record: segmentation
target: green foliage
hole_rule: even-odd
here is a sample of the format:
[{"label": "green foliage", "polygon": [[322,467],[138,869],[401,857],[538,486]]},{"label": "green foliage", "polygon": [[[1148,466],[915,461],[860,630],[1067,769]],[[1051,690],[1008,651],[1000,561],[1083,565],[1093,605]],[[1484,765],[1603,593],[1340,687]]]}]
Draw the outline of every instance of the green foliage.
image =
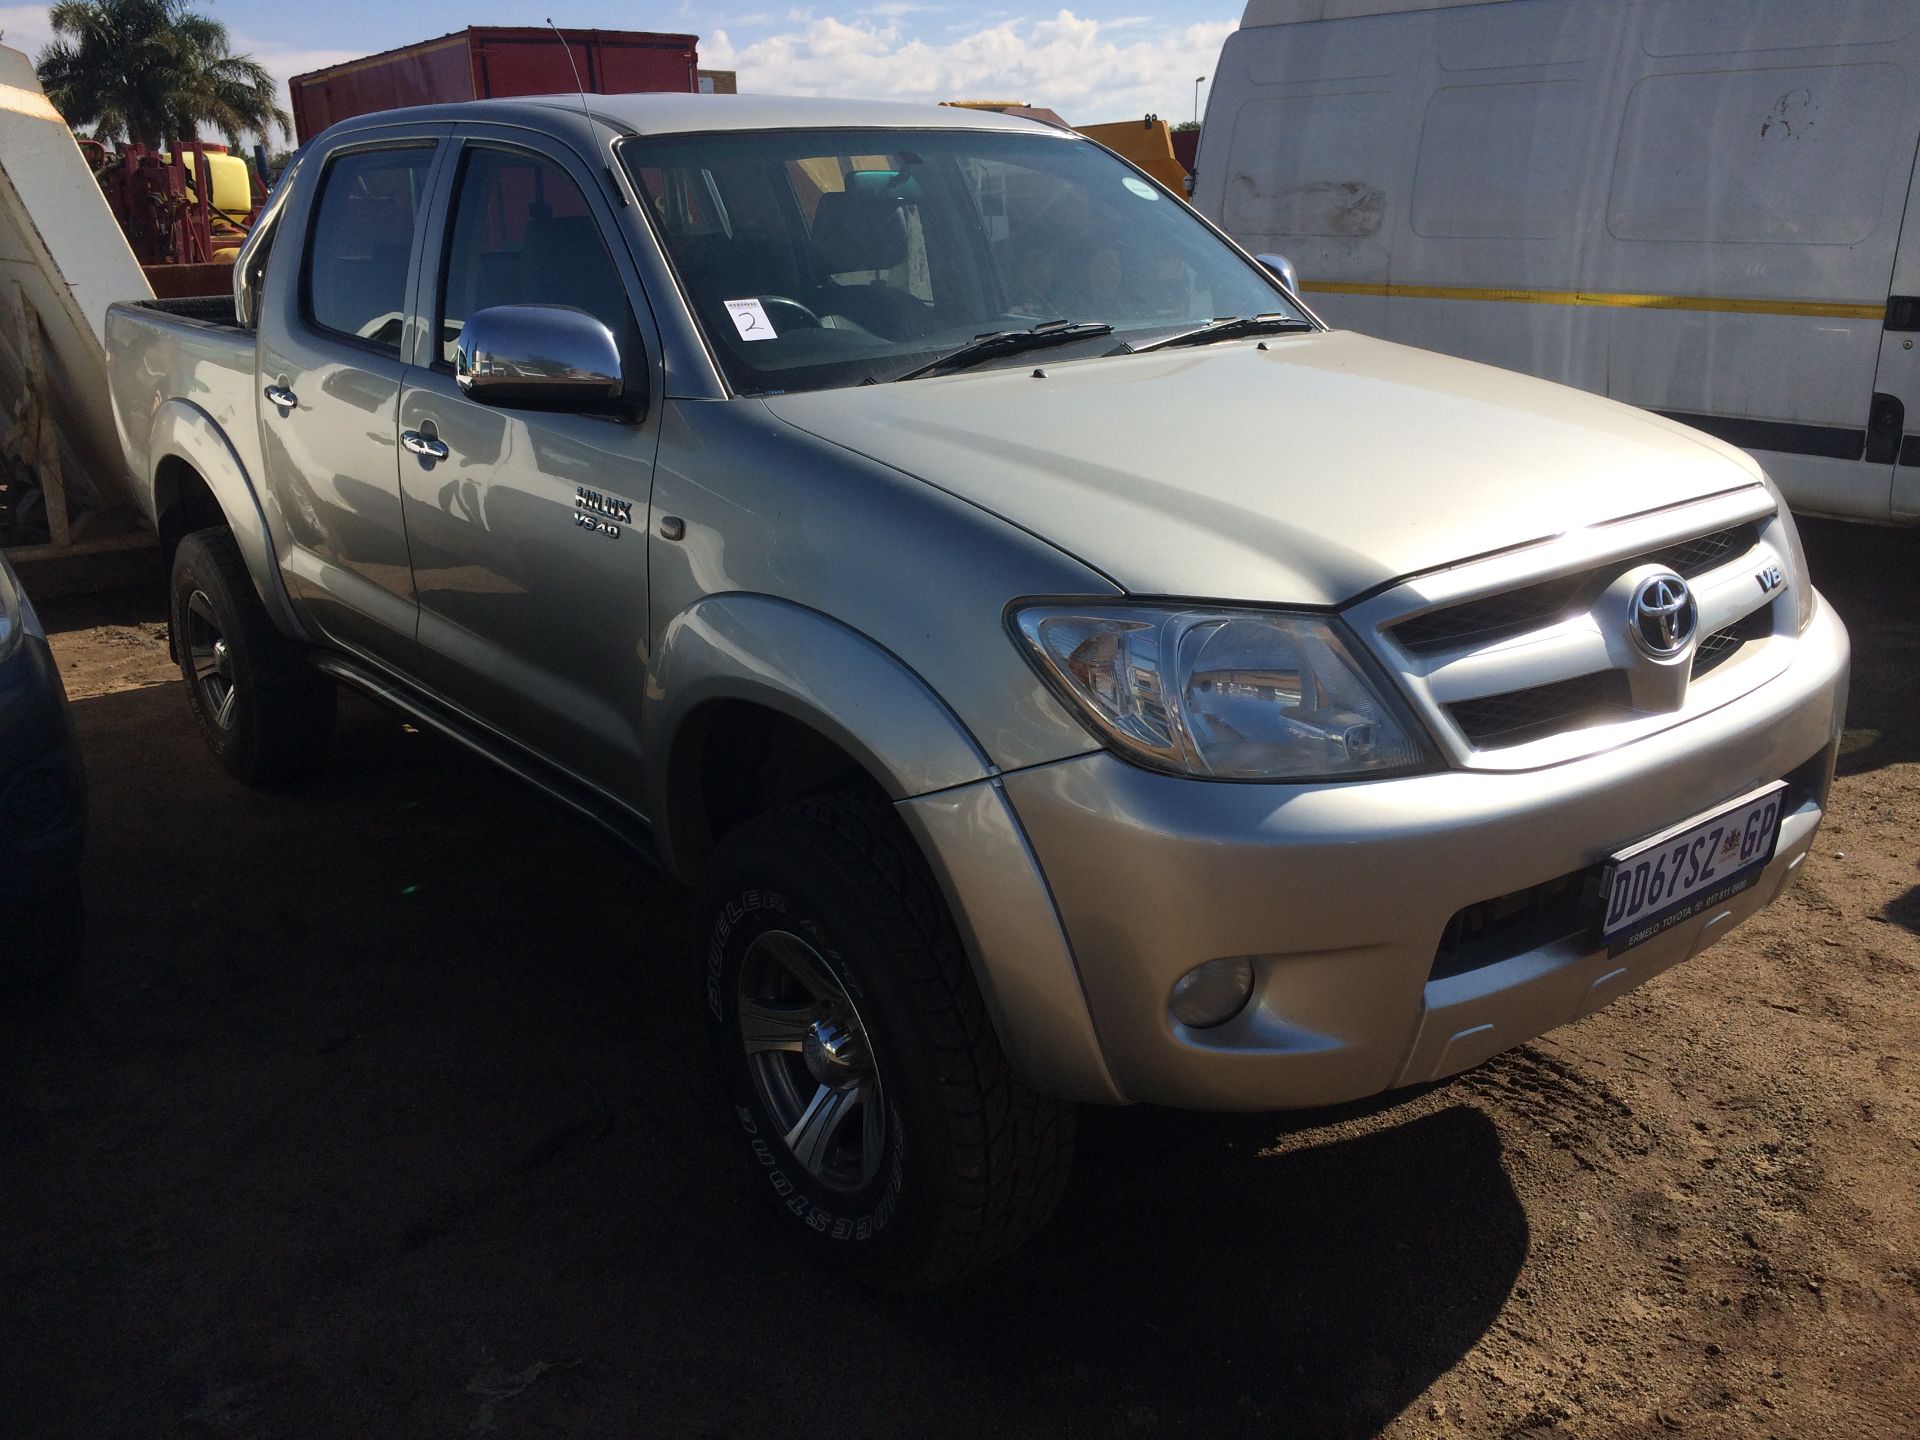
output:
[{"label": "green foliage", "polygon": [[264,67],[247,55],[233,55],[225,25],[188,8],[187,0],[58,0],[47,13],[57,39],[39,53],[35,67],[47,95],[73,127],[91,126],[101,139],[126,139],[155,148],[171,140],[197,138],[203,125],[219,132],[230,145],[240,145],[245,134],[264,136],[271,125],[290,128],[290,119],[276,102],[276,83]]},{"label": "green foliage", "polygon": [[1200,122],[1190,120],[1175,123],[1172,127],[1172,131],[1179,132],[1195,131],[1201,129]]}]

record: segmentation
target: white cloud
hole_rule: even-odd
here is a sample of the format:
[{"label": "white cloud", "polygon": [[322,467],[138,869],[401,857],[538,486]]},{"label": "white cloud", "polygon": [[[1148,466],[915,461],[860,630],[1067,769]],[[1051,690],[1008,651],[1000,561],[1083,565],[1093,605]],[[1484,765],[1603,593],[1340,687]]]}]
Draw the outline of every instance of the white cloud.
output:
[{"label": "white cloud", "polygon": [[[1190,76],[1214,71],[1221,45],[1237,22],[1225,19],[1176,28],[1157,28],[1137,15],[1109,21],[1082,18],[1065,8],[1044,19],[987,10],[966,22],[936,27],[937,41],[921,38],[908,27],[910,12],[948,9],[929,0],[882,0],[843,19],[808,8],[740,15],[733,23],[738,30],[775,30],[735,43],[724,28],[703,35],[699,48],[703,67],[738,70],[741,88],[755,93],[879,97],[916,101],[971,99],[1014,100],[1052,108],[1076,124],[1120,120],[1153,111],[1171,120],[1189,119],[1194,97]],[[298,49],[236,31],[232,44],[264,64],[279,84],[281,106],[292,111],[285,83],[291,76],[358,57],[362,50]],[[33,54],[52,37],[42,5],[0,6],[4,43]]]},{"label": "white cloud", "polygon": [[14,6],[0,6],[0,44],[25,52],[31,58],[52,39],[52,31],[47,19],[47,7],[43,5],[18,5]]},{"label": "white cloud", "polygon": [[[292,76],[357,58],[365,52],[351,49],[298,49],[236,33],[230,36],[234,52],[249,55],[263,64],[276,81],[281,108],[292,111],[287,82]],[[0,6],[0,43],[25,52],[31,57],[52,40],[53,33],[47,18],[47,7],[39,5]],[[290,134],[284,142],[291,144]]]},{"label": "white cloud", "polygon": [[940,44],[908,36],[897,19],[872,12],[846,20],[796,12],[785,31],[736,45],[723,29],[701,38],[702,65],[738,71],[741,90],[765,94],[861,96],[920,101],[975,99],[1016,100],[1054,109],[1076,124],[1124,119],[1152,111],[1172,120],[1191,118],[1192,75],[1212,72],[1225,37],[1237,27],[1231,18],[1153,32],[1129,17],[1118,23],[1082,18],[1063,8],[1047,20],[1013,18],[970,26]]}]

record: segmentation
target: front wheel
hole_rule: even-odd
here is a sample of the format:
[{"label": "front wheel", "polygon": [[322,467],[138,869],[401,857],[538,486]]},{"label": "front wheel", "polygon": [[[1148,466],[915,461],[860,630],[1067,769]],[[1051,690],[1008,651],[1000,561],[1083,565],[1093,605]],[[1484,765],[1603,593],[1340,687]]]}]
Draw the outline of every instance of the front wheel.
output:
[{"label": "front wheel", "polygon": [[705,896],[707,1001],[718,1064],[753,1167],[796,1232],[878,1287],[902,1293],[935,1289],[1012,1251],[1047,1220],[1064,1187],[1072,1150],[1073,1108],[1028,1091],[1007,1066],[946,907],[910,838],[884,805],[837,794],[808,800],[760,818],[723,842]]}]

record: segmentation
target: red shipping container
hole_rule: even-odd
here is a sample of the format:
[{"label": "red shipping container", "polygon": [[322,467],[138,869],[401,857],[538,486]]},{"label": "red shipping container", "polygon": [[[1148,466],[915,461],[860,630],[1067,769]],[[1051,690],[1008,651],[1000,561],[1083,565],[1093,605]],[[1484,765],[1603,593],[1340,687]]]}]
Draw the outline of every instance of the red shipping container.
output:
[{"label": "red shipping container", "polygon": [[571,50],[581,86],[591,93],[697,92],[697,36],[604,30],[568,31],[565,48],[551,29],[539,27],[471,27],[466,30],[294,77],[290,82],[296,138],[302,145],[337,120],[384,109],[473,99],[573,92],[576,82],[565,51]]}]

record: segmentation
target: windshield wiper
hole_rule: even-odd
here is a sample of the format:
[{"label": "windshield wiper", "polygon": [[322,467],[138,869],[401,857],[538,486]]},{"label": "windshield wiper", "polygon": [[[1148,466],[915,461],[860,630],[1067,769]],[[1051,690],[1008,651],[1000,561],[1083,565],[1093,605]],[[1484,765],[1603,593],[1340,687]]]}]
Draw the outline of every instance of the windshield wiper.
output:
[{"label": "windshield wiper", "polygon": [[1063,320],[1044,322],[1027,330],[999,331],[982,334],[955,350],[895,377],[893,381],[905,381],[945,371],[963,369],[993,358],[1051,346],[1112,332],[1112,325],[1101,321]]},{"label": "windshield wiper", "polygon": [[1259,334],[1278,333],[1313,329],[1311,323],[1293,316],[1276,313],[1266,313],[1252,316],[1218,318],[1200,326],[1143,344],[1125,344],[1112,353],[1143,353],[1166,348],[1202,345]]}]

